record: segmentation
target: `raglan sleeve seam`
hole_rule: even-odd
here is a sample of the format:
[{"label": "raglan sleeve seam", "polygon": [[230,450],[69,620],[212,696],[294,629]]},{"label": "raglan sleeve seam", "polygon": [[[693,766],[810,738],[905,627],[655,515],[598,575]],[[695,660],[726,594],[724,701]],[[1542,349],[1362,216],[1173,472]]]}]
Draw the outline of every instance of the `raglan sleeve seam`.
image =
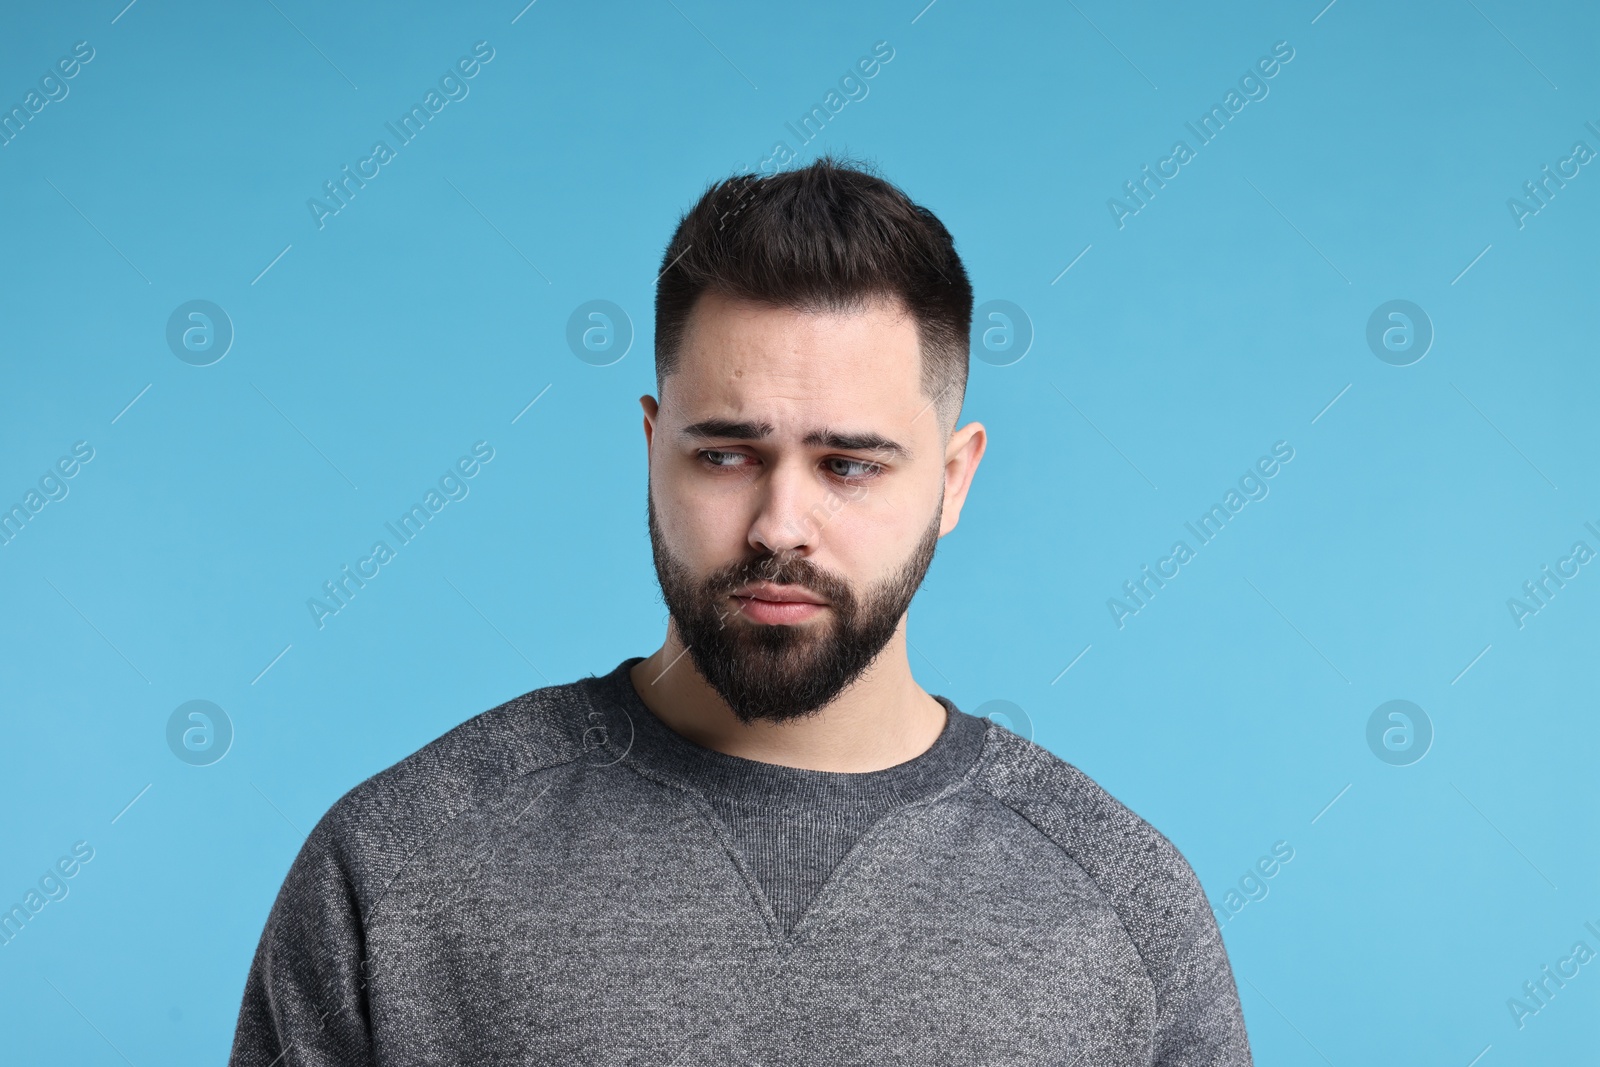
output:
[{"label": "raglan sleeve seam", "polygon": [[[1182,988],[1178,987],[1172,969],[1182,965],[1183,953],[1207,938],[1207,923],[1212,921],[1209,905],[1204,906],[1203,891],[1191,865],[1168,837],[1111,798],[1106,796],[1140,826],[1173,876],[1161,894],[1159,906],[1189,913],[1179,929],[1183,942],[1164,965],[1156,966],[1145,941],[1136,936],[1122,908],[1100,878],[1074,854],[1072,849],[1040,823],[987,787],[975,786],[1027,823],[1052,844],[1092,883],[1133,949],[1152,994],[1152,1040],[1156,1066],[1170,1062],[1168,1056],[1173,1010],[1182,1011]],[[1205,976],[1211,995],[1192,1007],[1210,1009],[1221,1000],[1237,1005],[1237,990],[1225,948],[1216,930]],[[1237,1043],[1224,1039],[1223,1049],[1238,1047],[1243,1057],[1215,1062],[1247,1065],[1251,1062],[1240,1016],[1228,1029],[1238,1029]],[[1225,1014],[1236,1014],[1237,1008],[1224,1007]],[[1140,879],[1141,884],[1151,881],[1148,876]]]},{"label": "raglan sleeve seam", "polygon": [[1115,920],[1124,937],[1132,948],[1139,962],[1142,975],[1151,988],[1153,1001],[1158,1012],[1160,991],[1143,946],[1129,928],[1121,910],[1115,904],[1101,882],[1073,853],[1067,846],[1048,830],[990,790],[981,786],[974,786],[1001,806],[1034,828],[1036,832],[1052,845],[1083,874],[1099,895],[1102,902]]}]

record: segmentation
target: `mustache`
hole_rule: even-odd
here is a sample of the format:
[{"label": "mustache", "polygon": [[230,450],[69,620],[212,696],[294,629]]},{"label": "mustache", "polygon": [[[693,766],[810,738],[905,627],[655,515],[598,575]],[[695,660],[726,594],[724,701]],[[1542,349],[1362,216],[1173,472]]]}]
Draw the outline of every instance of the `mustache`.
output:
[{"label": "mustache", "polygon": [[723,568],[706,580],[705,587],[711,595],[728,595],[752,582],[763,581],[781,585],[795,585],[815,593],[833,603],[845,603],[851,598],[848,585],[823,571],[802,557],[769,553],[756,558],[736,563]]}]

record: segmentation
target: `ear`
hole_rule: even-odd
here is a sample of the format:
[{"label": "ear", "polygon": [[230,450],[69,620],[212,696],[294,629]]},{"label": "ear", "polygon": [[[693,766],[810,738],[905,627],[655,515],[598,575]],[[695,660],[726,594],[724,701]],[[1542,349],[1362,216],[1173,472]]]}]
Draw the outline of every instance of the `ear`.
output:
[{"label": "ear", "polygon": [[944,490],[942,520],[939,533],[941,537],[955,528],[974,476],[986,448],[986,431],[981,423],[973,422],[953,432],[947,446],[944,473]]},{"label": "ear", "polygon": [[648,452],[653,436],[654,422],[658,412],[658,403],[654,398],[647,394],[640,397],[639,401],[643,412],[643,428]]}]

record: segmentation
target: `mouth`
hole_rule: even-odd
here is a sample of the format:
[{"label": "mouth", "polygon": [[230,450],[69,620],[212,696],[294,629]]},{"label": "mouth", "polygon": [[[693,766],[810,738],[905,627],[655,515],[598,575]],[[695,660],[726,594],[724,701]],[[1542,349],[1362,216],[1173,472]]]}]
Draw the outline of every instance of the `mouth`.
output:
[{"label": "mouth", "polygon": [[790,624],[810,619],[826,610],[827,606],[819,597],[800,586],[757,583],[746,587],[732,594],[742,614],[756,622],[768,624]]}]

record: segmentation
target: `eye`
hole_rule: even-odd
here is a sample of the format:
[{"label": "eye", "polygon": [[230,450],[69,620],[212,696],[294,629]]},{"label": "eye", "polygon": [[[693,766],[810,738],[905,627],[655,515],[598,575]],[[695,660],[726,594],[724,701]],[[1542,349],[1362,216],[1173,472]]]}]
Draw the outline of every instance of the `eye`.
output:
[{"label": "eye", "polygon": [[713,450],[701,450],[699,454],[702,459],[712,467],[725,468],[733,468],[741,465],[740,461],[750,458],[743,453]]},{"label": "eye", "polygon": [[[850,459],[842,457],[832,457],[825,461],[835,475],[846,480],[861,480],[875,476],[882,470],[881,465],[865,461]],[[842,465],[850,470],[841,470],[833,465]]]}]

